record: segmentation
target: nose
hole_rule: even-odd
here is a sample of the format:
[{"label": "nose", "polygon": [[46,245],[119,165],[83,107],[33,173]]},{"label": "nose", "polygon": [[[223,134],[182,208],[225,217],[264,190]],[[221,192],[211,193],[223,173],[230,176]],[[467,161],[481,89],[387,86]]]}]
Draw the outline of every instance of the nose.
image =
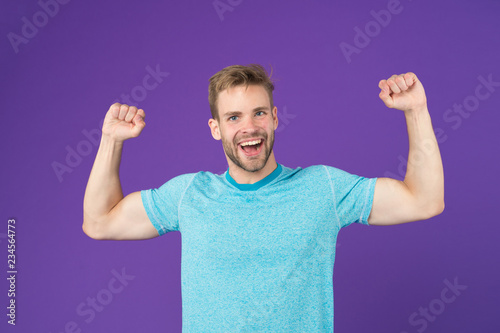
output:
[{"label": "nose", "polygon": [[242,122],[242,129],[241,127],[242,132],[246,132],[250,133],[255,132],[258,130],[257,118],[256,120],[255,117],[249,116],[251,117],[245,117],[243,121]]}]

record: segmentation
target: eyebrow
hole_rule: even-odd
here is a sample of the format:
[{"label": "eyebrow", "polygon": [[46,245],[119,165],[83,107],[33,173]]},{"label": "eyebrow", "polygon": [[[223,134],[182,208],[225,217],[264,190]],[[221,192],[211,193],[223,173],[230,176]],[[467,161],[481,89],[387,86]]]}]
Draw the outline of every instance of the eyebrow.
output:
[{"label": "eyebrow", "polygon": [[[226,117],[236,115],[240,115],[243,113],[240,111],[229,111],[225,113],[224,112],[224,117]],[[254,112],[266,110],[269,110],[269,107],[265,106],[260,106],[255,108],[251,111]]]}]

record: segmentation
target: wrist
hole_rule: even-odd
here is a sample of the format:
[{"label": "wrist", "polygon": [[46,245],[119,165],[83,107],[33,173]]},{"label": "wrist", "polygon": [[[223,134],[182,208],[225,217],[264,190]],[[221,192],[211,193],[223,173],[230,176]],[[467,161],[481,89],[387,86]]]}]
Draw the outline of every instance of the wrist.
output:
[{"label": "wrist", "polygon": [[429,112],[427,106],[428,105],[420,105],[422,106],[417,106],[410,109],[408,109],[404,111],[405,115],[410,116],[425,114],[429,114]]},{"label": "wrist", "polygon": [[108,134],[103,133],[101,137],[101,146],[112,146],[117,148],[121,148],[123,145],[124,140],[120,140]]}]

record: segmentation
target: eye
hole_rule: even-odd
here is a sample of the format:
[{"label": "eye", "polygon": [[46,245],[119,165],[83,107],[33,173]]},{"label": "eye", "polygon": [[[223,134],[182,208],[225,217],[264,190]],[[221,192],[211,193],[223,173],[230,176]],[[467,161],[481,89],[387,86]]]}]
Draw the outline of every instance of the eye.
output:
[{"label": "eye", "polygon": [[260,114],[261,115],[265,114],[264,113],[264,111],[259,111],[255,114],[258,115]]},{"label": "eye", "polygon": [[230,122],[231,121],[235,120],[237,120],[232,118],[237,118],[237,116],[232,116],[228,118]]}]

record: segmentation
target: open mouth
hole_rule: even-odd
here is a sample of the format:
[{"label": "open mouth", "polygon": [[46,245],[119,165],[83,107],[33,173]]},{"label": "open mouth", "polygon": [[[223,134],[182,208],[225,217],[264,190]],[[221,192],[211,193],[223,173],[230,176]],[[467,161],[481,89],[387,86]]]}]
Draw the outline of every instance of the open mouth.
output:
[{"label": "open mouth", "polygon": [[259,139],[252,141],[248,141],[241,144],[239,144],[239,148],[243,151],[246,156],[252,156],[256,155],[260,153],[262,149],[264,141],[263,139]]}]

